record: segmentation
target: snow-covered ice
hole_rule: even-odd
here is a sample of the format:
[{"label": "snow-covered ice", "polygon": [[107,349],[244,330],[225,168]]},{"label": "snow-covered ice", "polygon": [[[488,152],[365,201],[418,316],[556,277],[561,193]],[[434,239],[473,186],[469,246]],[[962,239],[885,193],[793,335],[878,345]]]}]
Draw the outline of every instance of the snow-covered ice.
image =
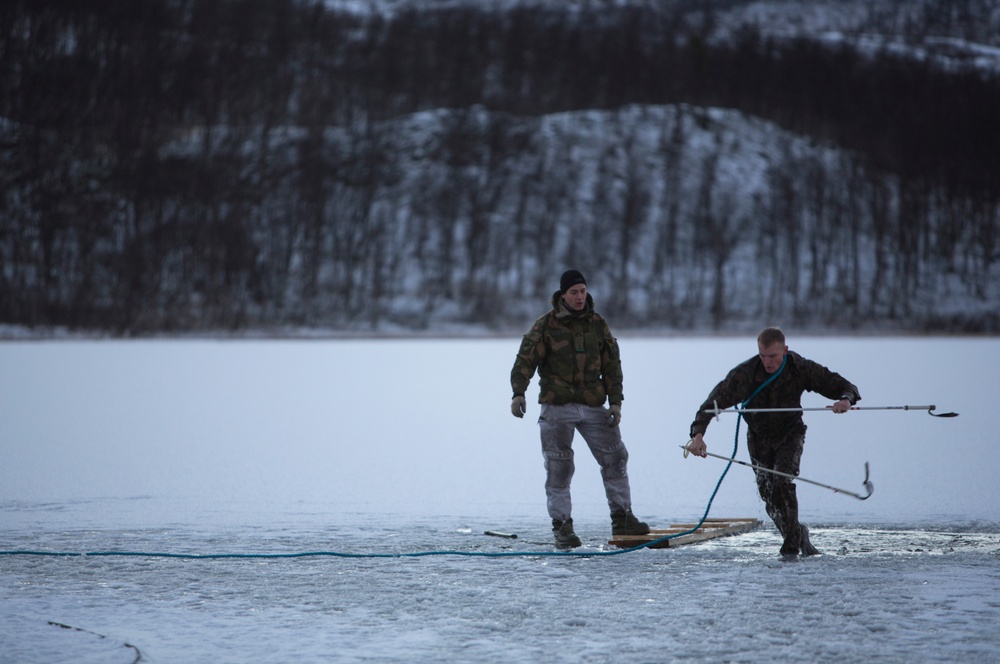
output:
[{"label": "snow-covered ice", "polygon": [[[621,553],[607,545],[609,525],[596,465],[581,446],[574,483],[575,519],[585,546],[574,555],[556,554],[549,543],[533,398],[525,421],[510,417],[508,374],[519,339],[443,340],[19,342],[0,344],[0,551],[218,553],[524,553],[510,556],[334,557],[185,559],[142,556],[0,556],[0,662],[132,662],[149,662],[426,661],[732,661],[1000,661],[1000,489],[996,480],[1000,457],[993,406],[1000,340],[972,338],[791,338],[789,346],[857,382],[867,405],[934,404],[961,416],[942,420],[920,412],[811,413],[802,476],[860,492],[864,461],[870,462],[876,493],[865,502],[801,483],[802,516],[824,555],[789,564],[777,560],[779,539],[756,497],[751,470],[734,465],[723,482],[709,515],[760,518],[767,525],[754,533],[673,549]],[[692,412],[724,372],[756,351],[752,338],[668,339],[621,337],[626,391],[623,425],[636,512],[657,527],[701,517],[725,462],[681,457]],[[731,452],[736,421],[725,415],[708,429],[711,451]],[[485,536],[484,530],[516,532],[516,541]],[[804,406],[826,405],[817,395],[805,395]]]}]

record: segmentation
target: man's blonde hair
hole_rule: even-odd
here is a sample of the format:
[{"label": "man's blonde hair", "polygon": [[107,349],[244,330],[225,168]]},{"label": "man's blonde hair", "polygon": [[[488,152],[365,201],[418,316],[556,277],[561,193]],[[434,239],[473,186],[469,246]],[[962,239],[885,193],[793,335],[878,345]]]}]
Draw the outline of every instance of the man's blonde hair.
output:
[{"label": "man's blonde hair", "polygon": [[785,344],[785,336],[781,329],[776,327],[767,327],[758,335],[757,340],[760,346],[765,348],[779,342],[783,347]]}]

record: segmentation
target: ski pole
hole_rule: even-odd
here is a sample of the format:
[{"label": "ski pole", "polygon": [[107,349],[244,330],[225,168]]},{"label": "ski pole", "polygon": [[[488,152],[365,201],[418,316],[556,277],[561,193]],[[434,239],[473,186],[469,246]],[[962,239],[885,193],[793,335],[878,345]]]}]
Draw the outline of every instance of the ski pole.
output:
[{"label": "ski pole", "polygon": [[[790,474],[741,461],[733,458],[711,453],[706,451],[705,455],[724,460],[760,471],[769,473],[808,483],[840,493],[851,496],[860,500],[866,500],[871,496],[874,490],[873,484],[869,480],[869,464],[865,461],[865,479],[863,483],[867,493],[864,495]],[[687,445],[681,445],[686,458],[690,451]]]},{"label": "ski pole", "polygon": [[[712,413],[718,419],[719,415],[727,413],[763,413],[829,411],[832,407],[818,407],[808,408],[798,407],[776,408],[738,408],[720,409],[715,401],[715,407],[706,409],[702,412]],[[942,413],[933,413],[937,405],[903,405],[901,406],[851,406],[849,410],[861,411],[882,410],[908,410],[927,411],[931,416],[948,418],[957,417],[958,413],[954,412]]]}]

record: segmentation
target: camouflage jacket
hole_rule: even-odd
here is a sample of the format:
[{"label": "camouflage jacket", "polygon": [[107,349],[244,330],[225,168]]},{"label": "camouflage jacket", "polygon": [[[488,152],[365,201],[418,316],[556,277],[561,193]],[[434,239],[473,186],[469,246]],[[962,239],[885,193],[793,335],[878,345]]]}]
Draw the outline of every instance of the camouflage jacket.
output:
[{"label": "camouflage jacket", "polygon": [[[790,350],[786,356],[785,366],[778,377],[754,397],[746,408],[801,408],[801,395],[806,391],[816,392],[832,400],[839,400],[846,396],[853,405],[861,398],[857,387],[840,375],[813,361],[809,360]],[[755,356],[731,370],[724,380],[718,383],[700,407],[690,428],[690,435],[704,433],[713,416],[707,409],[713,409],[717,403],[719,409],[729,408],[740,404],[771,376],[765,371],[759,356]],[[743,417],[750,431],[757,435],[770,439],[782,437],[803,420],[801,412],[785,413],[744,413]]]},{"label": "camouflage jacket", "polygon": [[607,401],[614,405],[623,402],[623,377],[618,344],[604,318],[594,311],[592,298],[588,293],[586,304],[581,312],[574,312],[566,307],[558,290],[552,297],[553,309],[539,318],[524,336],[511,373],[511,386],[515,396],[524,395],[537,368],[540,381],[539,403],[551,404],[581,403],[593,406],[601,406]]}]

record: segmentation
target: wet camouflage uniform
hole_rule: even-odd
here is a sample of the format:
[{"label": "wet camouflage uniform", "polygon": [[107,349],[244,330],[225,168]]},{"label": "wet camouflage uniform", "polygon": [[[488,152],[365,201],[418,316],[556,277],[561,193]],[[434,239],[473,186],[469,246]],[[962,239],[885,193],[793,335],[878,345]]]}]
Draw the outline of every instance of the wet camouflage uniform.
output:
[{"label": "wet camouflage uniform", "polygon": [[547,476],[545,485],[548,511],[553,520],[563,521],[571,517],[570,485],[575,469],[572,442],[575,431],[579,431],[600,466],[608,503],[612,512],[632,509],[627,470],[628,453],[617,426],[609,426],[609,411],[604,407],[605,401],[619,405],[623,400],[623,378],[618,345],[603,317],[594,311],[592,298],[588,293],[585,307],[578,313],[568,309],[558,290],[552,297],[553,310],[540,317],[523,339],[511,373],[511,384],[514,396],[523,396],[537,368],[540,380],[540,435]]},{"label": "wet camouflage uniform", "polygon": [[[852,405],[861,398],[857,387],[835,372],[790,350],[786,355],[785,365],[778,377],[746,404],[746,408],[801,408],[801,394],[806,391],[816,392],[832,400],[848,399]],[[784,413],[746,413],[742,415],[747,425],[747,442],[750,458],[755,465],[798,476],[806,429],[801,412]],[[755,470],[759,493],[766,505],[766,510],[784,539],[781,553],[798,553],[801,533],[795,484],[791,479]],[[766,372],[758,355],[735,367],[711,392],[700,408],[690,428],[690,435],[704,433],[713,416],[707,409],[732,407],[740,404],[771,376]]]}]

